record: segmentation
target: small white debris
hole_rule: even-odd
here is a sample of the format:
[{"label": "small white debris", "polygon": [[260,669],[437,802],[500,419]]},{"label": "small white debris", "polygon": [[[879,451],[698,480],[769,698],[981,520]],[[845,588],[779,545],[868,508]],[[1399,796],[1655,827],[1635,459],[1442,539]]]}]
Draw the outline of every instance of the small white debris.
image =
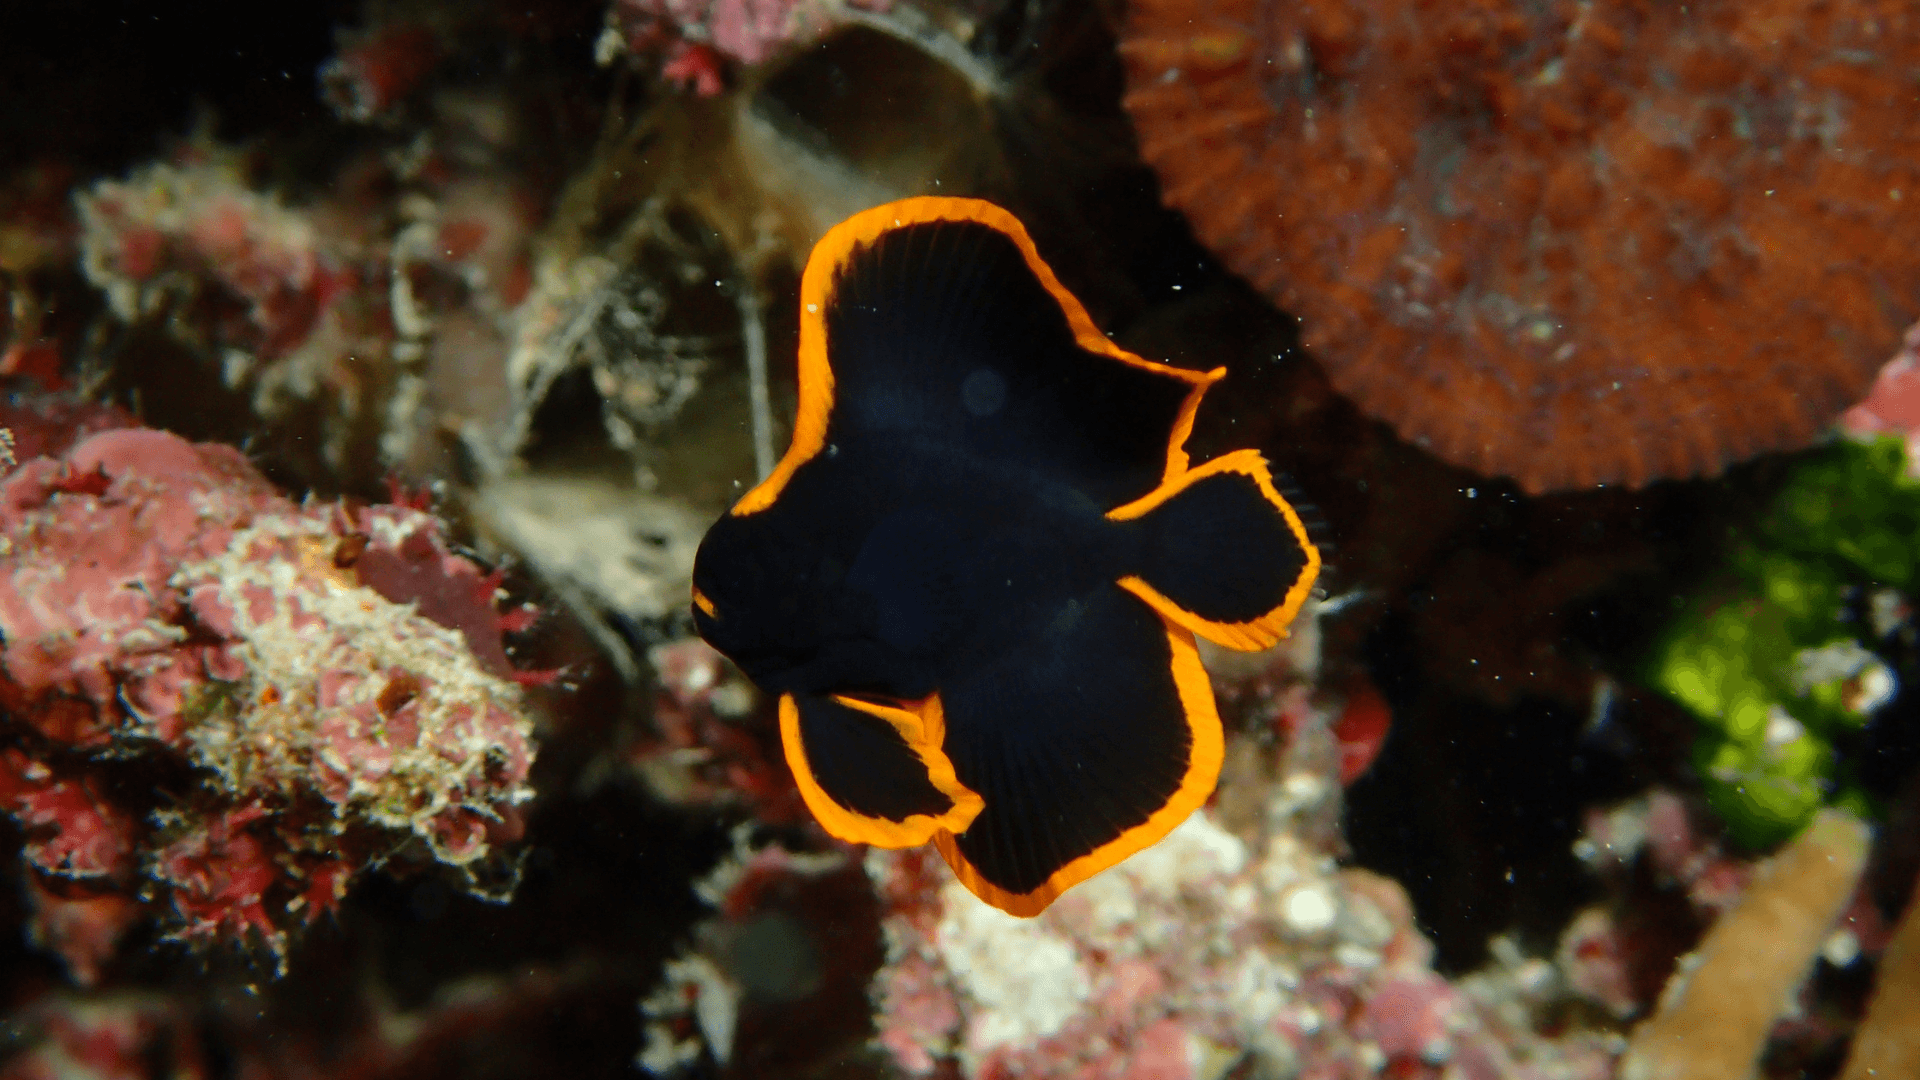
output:
[{"label": "small white debris", "polygon": [[1323,933],[1333,926],[1338,914],[1337,898],[1325,883],[1315,881],[1293,889],[1283,897],[1281,908],[1283,919],[1289,929],[1301,936],[1314,936]]}]

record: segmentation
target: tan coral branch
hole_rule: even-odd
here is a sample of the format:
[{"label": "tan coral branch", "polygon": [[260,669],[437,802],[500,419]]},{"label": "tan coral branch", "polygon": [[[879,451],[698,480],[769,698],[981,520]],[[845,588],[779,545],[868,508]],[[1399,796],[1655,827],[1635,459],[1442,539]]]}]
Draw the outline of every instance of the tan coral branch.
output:
[{"label": "tan coral branch", "polygon": [[1881,961],[1875,995],[1865,1017],[1855,1035],[1851,1052],[1840,1080],[1883,1080],[1887,1078],[1920,1076],[1920,895],[1916,895]]},{"label": "tan coral branch", "polygon": [[1795,840],[1762,866],[1737,907],[1717,922],[1698,951],[1674,977],[1655,1015],[1636,1029],[1618,1074],[1621,1080],[1685,1080],[1708,1077],[1733,1079],[1752,1075],[1775,1022],[1793,989],[1803,980],[1815,956],[1851,896],[1865,864],[1871,835],[1868,825],[1839,810],[1826,810]]}]

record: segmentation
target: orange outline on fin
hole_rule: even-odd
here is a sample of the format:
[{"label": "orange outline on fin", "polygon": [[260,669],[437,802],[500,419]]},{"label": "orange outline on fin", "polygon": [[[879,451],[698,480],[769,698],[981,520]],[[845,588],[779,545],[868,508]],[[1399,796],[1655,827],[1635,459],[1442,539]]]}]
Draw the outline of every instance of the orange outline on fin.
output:
[{"label": "orange outline on fin", "polygon": [[736,502],[730,513],[741,517],[771,507],[797,470],[823,450],[834,399],[835,378],[830,363],[824,316],[832,303],[836,274],[858,248],[897,228],[946,221],[968,221],[982,224],[1010,238],[1040,283],[1062,308],[1078,345],[1084,350],[1188,383],[1190,390],[1174,423],[1162,482],[1172,481],[1186,470],[1188,461],[1184,448],[1205,389],[1225,375],[1225,367],[1203,372],[1151,362],[1112,343],[1096,326],[1082,304],[1062,284],[1038,252],[1025,228],[1011,213],[992,203],[975,199],[926,196],[884,204],[856,214],[830,229],[813,248],[801,279],[798,363],[798,403],[792,442],[773,472]]},{"label": "orange outline on fin", "polygon": [[984,807],[983,798],[960,783],[951,762],[941,748],[945,736],[944,713],[938,695],[900,707],[839,695],[829,695],[834,702],[885,720],[895,728],[926,769],[929,782],[953,803],[950,809],[939,815],[914,814],[902,821],[870,816],[840,805],[819,784],[807,760],[799,729],[798,705],[793,693],[782,694],[779,705],[779,724],[784,753],[805,803],[826,831],[839,839],[886,848],[906,848],[926,843],[941,830],[964,831]]},{"label": "orange outline on fin", "polygon": [[1227,453],[1179,476],[1141,498],[1106,513],[1110,520],[1122,521],[1140,518],[1201,479],[1231,471],[1251,477],[1264,497],[1279,510],[1306,557],[1302,569],[1280,605],[1257,618],[1242,623],[1223,623],[1206,619],[1179,606],[1139,576],[1130,575],[1119,580],[1119,585],[1143,599],[1164,617],[1220,645],[1248,652],[1268,648],[1289,636],[1288,627],[1306,601],[1323,562],[1297,512],[1277,490],[1264,458],[1257,450],[1245,449]]},{"label": "orange outline on fin", "polygon": [[1122,832],[1119,836],[1057,869],[1042,885],[1027,893],[1012,893],[985,880],[959,849],[952,831],[943,829],[933,836],[934,845],[962,883],[981,900],[1018,917],[1032,917],[1041,913],[1066,890],[1158,842],[1207,801],[1215,787],[1224,757],[1224,735],[1208,676],[1200,662],[1192,633],[1162,616],[1171,649],[1171,667],[1186,724],[1191,735],[1188,767],[1178,789],[1142,823]]}]

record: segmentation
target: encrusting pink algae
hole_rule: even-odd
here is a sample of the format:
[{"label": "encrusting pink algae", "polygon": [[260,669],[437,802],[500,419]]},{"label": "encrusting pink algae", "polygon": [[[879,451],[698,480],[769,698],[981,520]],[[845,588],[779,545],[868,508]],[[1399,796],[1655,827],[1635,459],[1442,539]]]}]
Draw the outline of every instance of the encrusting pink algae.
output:
[{"label": "encrusting pink algae", "polygon": [[[404,856],[454,866],[477,892],[498,887],[489,858],[517,837],[534,749],[533,727],[500,638],[532,613],[495,611],[496,579],[447,547],[441,522],[417,505],[296,504],[281,495],[234,449],[126,427],[93,435],[62,453],[22,462],[0,486],[0,704],[25,736],[0,758],[0,802],[28,832],[37,937],[64,956],[83,982],[109,958],[115,937],[144,909],[182,940],[254,940],[284,954],[289,930],[332,909],[360,869]],[[155,789],[115,782],[151,769]]]}]

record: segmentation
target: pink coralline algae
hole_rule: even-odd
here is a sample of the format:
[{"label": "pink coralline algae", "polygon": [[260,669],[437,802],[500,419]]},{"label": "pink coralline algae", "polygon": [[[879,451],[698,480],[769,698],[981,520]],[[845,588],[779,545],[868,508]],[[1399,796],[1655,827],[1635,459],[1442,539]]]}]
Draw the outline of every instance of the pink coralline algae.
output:
[{"label": "pink coralline algae", "polygon": [[404,22],[376,26],[363,33],[345,36],[340,52],[320,70],[326,99],[343,118],[363,122],[386,118],[397,104],[419,86],[444,55],[433,29],[419,23]]},{"label": "pink coralline algae", "polygon": [[143,428],[97,433],[60,454],[27,460],[0,482],[0,700],[10,748],[0,752],[0,802],[26,833],[37,939],[62,954],[82,982],[97,974],[137,898],[177,939],[258,941],[283,955],[290,929],[333,908],[358,870],[393,859],[436,861],[461,870],[474,890],[497,886],[496,849],[517,838],[533,753],[532,726],[500,637],[529,613],[495,611],[498,579],[448,549],[439,520],[417,506],[298,505],[282,496],[235,450]]},{"label": "pink coralline algae", "polygon": [[1603,877],[1623,874],[1640,858],[1662,886],[1682,889],[1690,903],[1709,918],[1732,908],[1743,892],[1751,872],[1751,862],[1728,852],[1710,811],[1702,804],[1665,789],[1655,789],[1611,808],[1589,811],[1583,836],[1575,845],[1575,854]]},{"label": "pink coralline algae", "polygon": [[156,995],[121,994],[92,1000],[60,996],[43,997],[14,1022],[34,1035],[25,1050],[8,1061],[6,1076],[22,1080],[142,1080],[154,1075],[156,1061],[166,1061],[170,1067],[165,1075],[178,1080],[200,1080],[214,1073],[192,1033],[190,1010],[179,1002]]},{"label": "pink coralline algae", "polygon": [[139,426],[137,420],[130,414],[118,408],[78,400],[63,394],[37,394],[20,392],[8,395],[0,404],[0,428],[8,432],[11,440],[13,463],[0,454],[0,479],[5,476],[11,464],[43,456],[60,456],[70,447],[99,432]]},{"label": "pink coralline algae", "polygon": [[369,154],[348,160],[332,179],[326,199],[298,205],[255,183],[247,154],[211,143],[190,144],[119,179],[101,180],[76,194],[81,268],[120,323],[154,326],[251,398],[254,412],[280,429],[318,431],[318,450],[335,475],[366,482],[365,462],[405,463],[419,438],[419,412],[435,404],[434,377],[460,387],[441,396],[473,395],[475,360],[500,345],[513,308],[530,288],[528,252],[539,206],[520,186],[473,165],[489,148],[465,146],[457,159],[441,141],[425,138],[404,166]]},{"label": "pink coralline algae", "polygon": [[1062,1077],[1121,1080],[1217,1080],[1248,1061],[1258,1074],[1310,1077],[1440,1077],[1607,1077],[1612,1059],[1606,1037],[1582,1032],[1551,1039],[1532,1029],[1530,1015],[1548,1004],[1557,985],[1551,967],[1537,960],[1457,985],[1430,970],[1431,947],[1413,926],[1411,908],[1398,885],[1362,870],[1335,870],[1332,859],[1281,833],[1256,850],[1201,812],[1145,854],[1101,876],[1038,919],[1021,923],[970,900],[916,853],[875,855],[870,862],[896,912],[886,922],[891,960],[876,982],[881,1043],[910,1074],[926,1075],[953,1059],[967,1077]]},{"label": "pink coralline algae", "polygon": [[654,736],[635,744],[627,758],[656,796],[684,807],[741,806],[764,824],[794,824],[810,821],[781,751],[774,719],[767,705],[733,666],[702,640],[688,639],[657,646],[648,653],[659,682],[653,705]]},{"label": "pink coralline algae", "polygon": [[104,180],[78,196],[82,265],[89,278],[105,291],[113,312],[128,323],[181,305],[208,309],[213,347],[238,348],[273,361],[300,349],[320,330],[346,348],[357,338],[381,336],[378,319],[363,325],[333,303],[360,284],[346,237],[331,234],[281,201],[247,187],[242,157],[198,147],[175,162],[151,164],[123,181]]},{"label": "pink coralline algae", "polygon": [[[556,966],[523,963],[510,975],[479,975],[453,982],[431,1001],[407,1010],[394,1002],[383,986],[343,995],[322,1031],[294,1030],[261,1017],[258,999],[250,995],[216,996],[211,1000],[119,990],[46,993],[4,1018],[11,1045],[0,1075],[12,1080],[201,1080],[212,1077],[248,1077],[257,1080],[395,1080],[445,1075],[449,1059],[471,1062],[477,1046],[504,1048],[510,1064],[523,1064],[530,1045],[590,996],[593,987],[606,977],[605,965],[590,962]],[[518,1075],[499,1069],[483,1075]]]},{"label": "pink coralline algae", "polygon": [[1250,741],[1231,748],[1217,809],[1199,811],[1159,844],[1086,882],[1035,920],[1014,919],[977,902],[924,851],[874,852],[867,862],[885,904],[889,961],[874,983],[879,1042],[911,1076],[956,1068],[971,1078],[1056,1077],[1084,1080],[1217,1080],[1228,1075],[1335,1077],[1596,1078],[1609,1076],[1619,1040],[1608,1033],[1573,1028],[1546,1035],[1544,1019],[1565,996],[1564,980],[1550,962],[1512,954],[1489,971],[1452,983],[1431,970],[1432,947],[1413,924],[1411,905],[1398,884],[1364,870],[1339,868],[1335,858],[1341,763],[1335,717],[1293,701],[1279,722],[1295,732],[1277,767],[1247,765],[1262,754]]},{"label": "pink coralline algae", "polygon": [[36,944],[63,957],[75,980],[89,986],[97,981],[123,933],[138,916],[138,903],[125,892],[136,879],[140,822],[107,798],[95,776],[56,777],[51,769],[17,749],[0,750],[0,807],[11,813],[27,838],[21,854],[30,871],[25,877],[29,935]]},{"label": "pink coralline algae", "polygon": [[1898,435],[1906,442],[1909,474],[1920,470],[1920,406],[1920,323],[1906,331],[1901,350],[1880,371],[1866,398],[1843,414],[1838,422],[1841,430],[1850,436],[1868,439],[1884,434]]},{"label": "pink coralline algae", "polygon": [[[598,48],[603,62],[624,51],[636,55],[661,57],[661,76],[705,96],[716,94],[723,88],[722,65],[728,61],[752,65],[771,59],[778,51],[816,39],[836,23],[840,0],[614,0],[607,14],[607,30]],[[882,11],[889,5],[883,0],[853,5]]]}]

